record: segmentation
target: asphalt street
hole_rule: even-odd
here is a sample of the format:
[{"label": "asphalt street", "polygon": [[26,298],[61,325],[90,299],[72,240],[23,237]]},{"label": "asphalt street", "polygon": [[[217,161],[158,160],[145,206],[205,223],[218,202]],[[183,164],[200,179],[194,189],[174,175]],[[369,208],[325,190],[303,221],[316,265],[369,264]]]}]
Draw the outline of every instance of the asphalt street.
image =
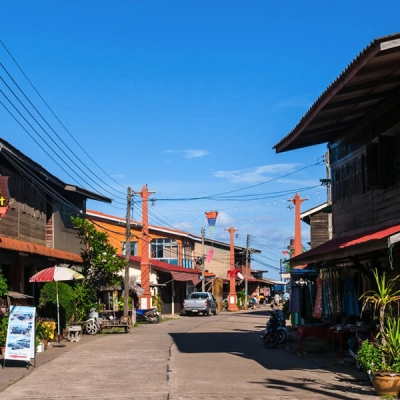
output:
[{"label": "asphalt street", "polygon": [[300,357],[296,351],[297,347],[293,334],[286,344],[270,350],[265,349],[259,337],[259,332],[265,325],[268,315],[266,309],[245,312],[231,313],[225,312],[211,317],[181,317],[171,318],[156,325],[141,325],[132,329],[130,333],[105,332],[94,337],[85,335],[79,343],[66,343],[65,348],[51,348],[37,355],[37,366],[28,370],[15,361],[0,371],[0,398],[5,400],[40,399],[151,399],[175,400],[180,399],[278,399],[286,400],[311,399],[378,399],[364,373],[357,371],[354,365],[346,362],[342,365],[334,362],[330,351],[317,351]]}]

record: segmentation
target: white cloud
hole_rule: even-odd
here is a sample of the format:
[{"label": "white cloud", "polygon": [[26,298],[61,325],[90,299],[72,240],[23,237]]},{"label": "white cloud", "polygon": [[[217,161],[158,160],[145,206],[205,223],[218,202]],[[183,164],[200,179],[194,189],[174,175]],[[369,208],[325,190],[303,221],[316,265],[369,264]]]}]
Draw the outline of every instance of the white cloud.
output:
[{"label": "white cloud", "polygon": [[189,159],[194,158],[198,158],[203,157],[210,154],[208,151],[204,150],[168,150],[163,153],[169,154],[168,153],[182,154],[184,158],[188,158]]},{"label": "white cloud", "polygon": [[245,183],[252,184],[257,183],[276,178],[278,176],[283,176],[294,171],[300,164],[289,163],[291,164],[274,164],[263,166],[258,167],[251,169],[240,170],[222,171],[217,171],[214,175],[215,177],[228,180],[229,182],[238,183]]},{"label": "white cloud", "polygon": [[300,107],[304,108],[308,108],[310,107],[312,103],[310,101],[307,94],[302,96],[294,96],[280,102],[276,104],[276,108]]}]

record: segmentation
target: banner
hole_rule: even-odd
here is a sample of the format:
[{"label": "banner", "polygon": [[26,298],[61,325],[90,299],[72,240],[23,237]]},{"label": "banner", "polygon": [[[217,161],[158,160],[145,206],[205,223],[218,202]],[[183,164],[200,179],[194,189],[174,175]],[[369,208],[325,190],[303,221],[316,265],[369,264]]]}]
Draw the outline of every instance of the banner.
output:
[{"label": "banner", "polygon": [[212,262],[211,261],[213,256],[214,250],[212,247],[211,250],[210,248],[207,256],[206,261],[208,263]]},{"label": "banner", "polygon": [[30,362],[30,358],[35,358],[35,329],[36,307],[22,306],[12,306],[9,315],[9,320],[6,343],[6,346],[4,358],[6,360],[21,360]]},{"label": "banner", "polygon": [[207,218],[211,233],[213,234],[214,232],[214,228],[216,223],[216,219],[218,215],[218,212],[216,211],[205,212]]}]

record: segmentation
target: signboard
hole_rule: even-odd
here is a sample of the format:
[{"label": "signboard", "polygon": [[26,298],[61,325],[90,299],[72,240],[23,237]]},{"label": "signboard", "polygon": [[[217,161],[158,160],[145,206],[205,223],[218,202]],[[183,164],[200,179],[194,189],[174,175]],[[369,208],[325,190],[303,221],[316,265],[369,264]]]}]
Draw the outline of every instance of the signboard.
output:
[{"label": "signboard", "polygon": [[22,306],[12,306],[10,311],[5,353],[4,359],[9,360],[20,360],[30,362],[30,358],[35,358],[35,327],[36,307]]},{"label": "signboard", "polygon": [[282,273],[281,275],[281,279],[290,279],[291,276],[290,273]]}]

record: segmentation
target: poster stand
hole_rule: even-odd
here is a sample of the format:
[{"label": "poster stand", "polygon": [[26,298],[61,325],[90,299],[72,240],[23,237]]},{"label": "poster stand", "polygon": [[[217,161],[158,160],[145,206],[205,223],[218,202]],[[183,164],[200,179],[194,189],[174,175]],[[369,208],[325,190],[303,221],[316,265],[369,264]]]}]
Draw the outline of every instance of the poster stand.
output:
[{"label": "poster stand", "polygon": [[25,361],[28,370],[31,365],[31,359],[34,359],[34,367],[36,367],[35,320],[36,322],[36,307],[24,306],[11,306],[9,314],[9,320],[7,334],[5,352],[3,359],[3,370],[6,365],[6,360],[13,361]]}]

